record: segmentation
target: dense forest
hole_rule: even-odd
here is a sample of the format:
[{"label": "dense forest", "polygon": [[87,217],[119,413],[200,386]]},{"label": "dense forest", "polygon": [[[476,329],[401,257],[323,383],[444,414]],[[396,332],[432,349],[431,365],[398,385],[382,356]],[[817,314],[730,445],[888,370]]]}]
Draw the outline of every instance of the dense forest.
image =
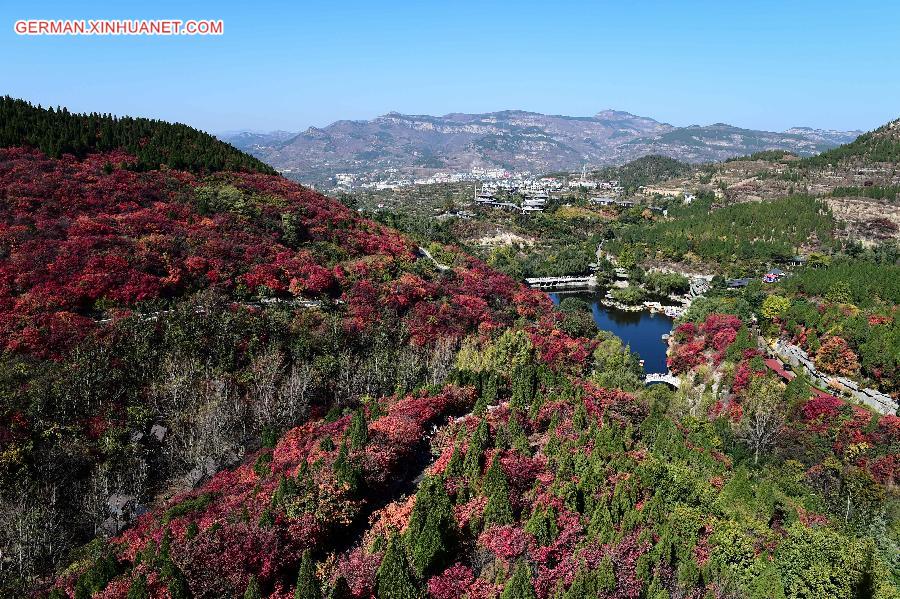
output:
[{"label": "dense forest", "polygon": [[208,172],[225,170],[258,172],[274,174],[274,170],[267,165],[206,133],[185,125],[143,118],[121,117],[99,114],[73,114],[65,108],[47,109],[36,107],[25,101],[5,96],[0,99],[0,147],[29,146],[39,149],[50,157],[58,157],[69,153],[81,158],[90,153],[124,149],[135,158],[135,167],[145,170],[158,168],[163,165],[173,169]]},{"label": "dense forest", "polygon": [[837,147],[817,155],[805,158],[798,162],[798,165],[808,167],[821,167],[849,160],[855,160],[875,162],[900,162],[900,120],[895,120],[860,136],[852,142]]},{"label": "dense forest", "polygon": [[688,206],[669,208],[671,218],[649,223],[638,221],[624,224],[608,247],[610,251],[618,254],[634,249],[674,259],[681,259],[690,254],[710,263],[726,264],[784,260],[796,254],[798,246],[815,243],[830,247],[835,222],[826,205],[812,197],[796,196],[764,202],[749,202],[712,208],[713,197],[701,197]]},{"label": "dense forest", "polygon": [[666,156],[648,155],[637,159],[617,167],[606,167],[591,174],[601,179],[608,180],[617,180],[626,192],[634,192],[640,187],[679,177],[690,173],[692,169],[691,165]]}]

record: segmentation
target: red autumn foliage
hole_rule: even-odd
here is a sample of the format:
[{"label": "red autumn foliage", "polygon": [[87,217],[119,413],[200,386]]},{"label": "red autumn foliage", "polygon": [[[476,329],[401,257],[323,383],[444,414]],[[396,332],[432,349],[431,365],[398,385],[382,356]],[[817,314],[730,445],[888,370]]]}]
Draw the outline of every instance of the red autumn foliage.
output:
[{"label": "red autumn foliage", "polygon": [[829,336],[821,345],[815,357],[816,366],[828,373],[849,376],[853,376],[859,372],[859,360],[857,355],[850,347],[847,341],[840,337],[836,336]]},{"label": "red autumn foliage", "polygon": [[[136,172],[117,168],[107,172],[106,165],[134,162],[122,152],[91,155],[82,160],[67,156],[54,161],[35,151],[9,147],[0,152],[0,241],[0,246],[9,249],[0,262],[0,337],[6,340],[5,349],[43,356],[59,353],[95,328],[95,316],[111,306],[130,307],[142,301],[175,297],[197,288],[214,287],[233,291],[241,284],[251,293],[300,294],[313,296],[336,291],[341,275],[307,250],[292,248],[289,241],[271,232],[266,223],[280,223],[284,214],[290,215],[300,240],[338,244],[351,258],[373,255],[413,259],[412,245],[398,234],[363,219],[339,203],[279,177],[245,173],[224,173],[203,180],[179,171]],[[202,185],[229,185],[249,197],[274,196],[282,203],[260,202],[258,217],[251,220],[228,210],[205,215],[193,198]]]},{"label": "red autumn foliage", "polygon": [[510,525],[508,526],[494,526],[483,532],[480,536],[478,542],[493,553],[499,558],[508,562],[514,558],[521,556],[534,542],[533,537],[517,526]]}]

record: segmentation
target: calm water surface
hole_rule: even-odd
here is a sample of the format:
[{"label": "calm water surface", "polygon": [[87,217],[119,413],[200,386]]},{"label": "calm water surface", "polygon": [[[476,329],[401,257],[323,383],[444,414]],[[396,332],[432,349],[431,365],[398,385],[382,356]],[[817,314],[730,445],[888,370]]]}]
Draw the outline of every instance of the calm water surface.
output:
[{"label": "calm water surface", "polygon": [[554,304],[558,304],[562,298],[574,296],[589,303],[593,313],[593,317],[598,329],[609,331],[616,335],[645,361],[644,368],[647,373],[666,373],[666,343],[661,336],[671,332],[673,320],[663,314],[652,314],[648,311],[630,312],[604,306],[600,303],[604,292],[559,292],[549,293]]}]

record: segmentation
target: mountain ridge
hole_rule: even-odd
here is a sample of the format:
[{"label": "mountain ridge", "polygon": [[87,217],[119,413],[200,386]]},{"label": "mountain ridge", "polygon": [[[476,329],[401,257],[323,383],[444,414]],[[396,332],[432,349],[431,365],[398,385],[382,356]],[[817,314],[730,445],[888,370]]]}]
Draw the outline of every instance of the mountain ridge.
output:
[{"label": "mountain ridge", "polygon": [[579,170],[582,165],[605,166],[619,165],[644,155],[657,154],[693,163],[711,162],[768,149],[789,150],[801,156],[811,156],[854,140],[862,131],[837,131],[798,126],[779,132],[750,129],[722,123],[679,127],[625,111],[606,109],[589,116],[552,115],[522,110],[506,110],[482,113],[452,112],[441,116],[404,114],[395,110],[368,120],[341,119],[323,127],[310,127],[289,138],[279,135],[254,134],[249,144],[246,133],[221,134],[220,138],[251,154],[289,176],[310,182],[324,182],[340,172],[369,173],[390,169],[413,174],[432,172],[469,170],[474,167],[543,172],[558,170]]}]

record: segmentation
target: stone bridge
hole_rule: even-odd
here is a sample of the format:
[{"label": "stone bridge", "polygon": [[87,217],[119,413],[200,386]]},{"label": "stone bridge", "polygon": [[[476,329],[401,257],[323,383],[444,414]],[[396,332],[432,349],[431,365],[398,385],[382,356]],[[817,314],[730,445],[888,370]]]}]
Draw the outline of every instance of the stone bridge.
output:
[{"label": "stone bridge", "polygon": [[569,276],[528,278],[524,280],[530,287],[543,290],[550,289],[563,289],[568,288],[577,289],[592,288],[598,285],[597,278],[593,275],[588,275],[584,276]]},{"label": "stone bridge", "polygon": [[676,388],[680,388],[680,379],[669,373],[648,373],[644,380],[645,384],[658,383],[664,383]]}]

